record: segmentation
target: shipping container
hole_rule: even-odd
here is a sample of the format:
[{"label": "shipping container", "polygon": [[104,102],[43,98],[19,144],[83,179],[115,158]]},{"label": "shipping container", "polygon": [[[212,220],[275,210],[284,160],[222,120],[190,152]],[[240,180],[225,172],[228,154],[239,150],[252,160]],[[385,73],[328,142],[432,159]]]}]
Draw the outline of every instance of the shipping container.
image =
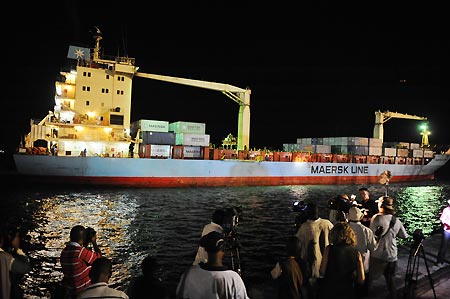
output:
[{"label": "shipping container", "polygon": [[208,134],[193,134],[181,133],[177,133],[175,139],[176,145],[200,146],[209,146],[210,140],[210,135]]},{"label": "shipping container", "polygon": [[409,155],[409,149],[402,148],[398,148],[400,149],[397,149],[397,156],[400,157],[408,157]]},{"label": "shipping container", "polygon": [[135,136],[138,130],[144,131],[163,132],[169,132],[169,122],[167,121],[151,120],[141,119],[130,124],[130,132],[132,136]]},{"label": "shipping container", "polygon": [[409,142],[398,142],[397,147],[397,148],[406,149],[410,149],[410,147]]},{"label": "shipping container", "polygon": [[184,146],[183,150],[183,154],[184,158],[201,158],[202,149],[201,146]]},{"label": "shipping container", "polygon": [[176,139],[176,134],[172,132],[161,132],[145,131],[141,131],[140,134],[139,138],[142,139],[142,143],[145,144],[152,144],[171,145],[175,145]]},{"label": "shipping container", "polygon": [[171,146],[169,145],[140,144],[139,147],[139,156],[142,158],[169,158],[171,155]]},{"label": "shipping container", "polygon": [[378,138],[369,138],[369,146],[372,147],[382,147],[383,143],[383,140]]},{"label": "shipping container", "polygon": [[318,153],[324,154],[331,153],[331,145],[316,145],[315,150],[315,151],[313,152]]},{"label": "shipping container", "polygon": [[416,149],[412,150],[413,157],[416,158],[422,158],[424,154],[424,151],[421,149]]},{"label": "shipping container", "polygon": [[434,152],[430,150],[424,150],[423,155],[424,158],[433,158],[434,156]]},{"label": "shipping container", "polygon": [[381,156],[383,153],[382,147],[375,146],[375,147],[370,146],[369,149],[369,155],[372,156]]},{"label": "shipping container", "polygon": [[204,123],[178,121],[169,124],[169,131],[179,134],[185,133],[188,134],[199,134],[201,135],[206,133],[206,127],[205,123]]},{"label": "shipping container", "polygon": [[384,155],[390,157],[395,157],[397,154],[397,149],[395,148],[384,148]]}]

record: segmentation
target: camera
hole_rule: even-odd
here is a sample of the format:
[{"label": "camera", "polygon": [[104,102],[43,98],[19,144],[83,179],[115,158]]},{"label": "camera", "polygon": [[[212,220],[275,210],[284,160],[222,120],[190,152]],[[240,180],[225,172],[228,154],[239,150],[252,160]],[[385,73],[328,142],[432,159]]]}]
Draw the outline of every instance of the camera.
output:
[{"label": "camera", "polygon": [[86,230],[86,243],[90,243],[92,239],[96,234],[96,233],[95,229],[91,227],[87,227]]},{"label": "camera", "polygon": [[294,200],[293,205],[292,207],[294,212],[303,212],[305,211],[307,206],[305,202],[302,200],[298,200],[300,201],[295,201]]},{"label": "camera", "polygon": [[224,214],[222,226],[225,237],[224,248],[226,253],[224,257],[224,263],[228,265],[234,271],[241,275],[242,272],[240,262],[240,257],[239,250],[241,247],[237,234],[237,229],[239,222],[242,218],[242,212],[240,207],[223,208]]},{"label": "camera", "polygon": [[224,231],[225,236],[227,237],[231,237],[235,235],[237,230],[237,227],[239,223],[239,221],[242,215],[242,212],[240,207],[232,207],[230,208],[225,208],[224,211],[224,215],[222,227]]},{"label": "camera", "polygon": [[423,242],[421,241],[425,239],[425,237],[421,229],[416,229],[413,234],[413,240],[417,243]]}]

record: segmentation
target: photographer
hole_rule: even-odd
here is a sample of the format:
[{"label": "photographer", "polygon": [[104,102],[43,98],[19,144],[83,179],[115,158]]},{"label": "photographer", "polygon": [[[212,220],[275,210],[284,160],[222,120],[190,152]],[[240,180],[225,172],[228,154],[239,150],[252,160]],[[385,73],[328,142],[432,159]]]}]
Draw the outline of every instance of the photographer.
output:
[{"label": "photographer", "polygon": [[[90,239],[87,239],[87,231],[85,227],[81,225],[75,225],[70,232],[70,240],[62,251],[60,257],[61,266],[64,276],[63,281],[66,293],[66,298],[75,298],[78,293],[91,284],[89,273],[93,262],[102,256],[100,249],[97,244],[96,239],[96,234],[90,235]],[[83,245],[87,243],[92,243],[94,251],[88,249]]]}]

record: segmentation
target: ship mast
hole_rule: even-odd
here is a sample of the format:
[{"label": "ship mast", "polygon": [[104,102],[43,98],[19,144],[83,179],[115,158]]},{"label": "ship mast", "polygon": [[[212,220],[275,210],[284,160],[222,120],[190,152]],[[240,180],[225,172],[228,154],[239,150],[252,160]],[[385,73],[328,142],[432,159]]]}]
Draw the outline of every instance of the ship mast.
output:
[{"label": "ship mast", "polygon": [[100,40],[102,40],[102,34],[98,27],[94,26],[95,31],[93,36],[95,39],[95,46],[94,50],[93,59],[94,61],[98,61],[100,58],[99,54],[100,52]]}]

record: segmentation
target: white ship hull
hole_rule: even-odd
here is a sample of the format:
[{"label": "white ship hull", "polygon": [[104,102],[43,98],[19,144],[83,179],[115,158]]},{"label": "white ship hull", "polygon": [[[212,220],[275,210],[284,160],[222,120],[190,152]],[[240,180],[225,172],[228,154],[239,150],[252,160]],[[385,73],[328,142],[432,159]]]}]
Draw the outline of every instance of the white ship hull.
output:
[{"label": "white ship hull", "polygon": [[184,187],[241,186],[286,185],[333,184],[361,184],[378,183],[380,174],[389,170],[392,176],[391,182],[403,182],[433,179],[435,171],[449,161],[450,155],[437,155],[426,165],[373,164],[345,163],[291,162],[224,160],[152,159],[130,158],[80,157],[68,157],[37,155],[25,155],[15,154],[14,159],[19,174],[43,181],[72,184],[84,184],[147,187]]}]

